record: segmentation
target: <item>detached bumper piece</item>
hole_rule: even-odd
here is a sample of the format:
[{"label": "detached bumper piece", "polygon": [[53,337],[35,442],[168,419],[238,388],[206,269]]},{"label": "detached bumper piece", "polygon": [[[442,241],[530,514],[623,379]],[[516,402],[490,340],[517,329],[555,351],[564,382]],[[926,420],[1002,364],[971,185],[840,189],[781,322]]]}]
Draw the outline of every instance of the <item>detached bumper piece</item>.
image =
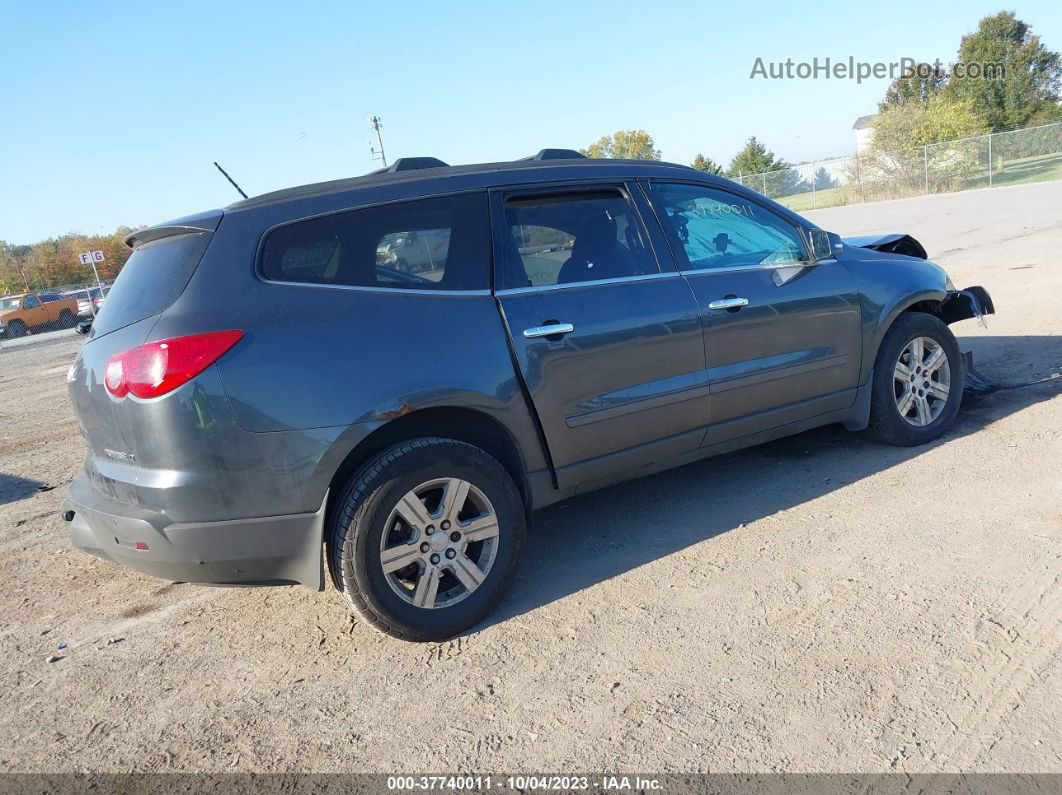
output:
[{"label": "detached bumper piece", "polygon": [[947,325],[966,319],[977,318],[987,328],[985,316],[995,313],[993,301],[985,288],[978,286],[972,286],[961,290],[949,291],[942,305],[939,316]]},{"label": "detached bumper piece", "polygon": [[172,581],[222,585],[302,584],[314,590],[323,590],[322,538],[326,500],[316,513],[201,523],[175,523],[164,515],[111,499],[95,490],[87,477],[83,474],[74,479],[61,509],[62,518],[68,523],[73,545],[81,550],[146,574]]}]

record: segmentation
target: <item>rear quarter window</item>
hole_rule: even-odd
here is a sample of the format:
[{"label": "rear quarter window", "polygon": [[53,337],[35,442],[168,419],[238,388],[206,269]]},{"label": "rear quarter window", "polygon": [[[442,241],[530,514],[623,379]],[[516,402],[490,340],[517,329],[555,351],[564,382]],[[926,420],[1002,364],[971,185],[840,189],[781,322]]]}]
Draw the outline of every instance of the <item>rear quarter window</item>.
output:
[{"label": "rear quarter window", "polygon": [[209,244],[212,234],[207,232],[171,236],[137,246],[106,295],[106,299],[93,323],[93,336],[97,337],[163,311],[171,305],[183,292]]},{"label": "rear quarter window", "polygon": [[283,225],[267,233],[259,268],[262,277],[271,281],[340,286],[425,290],[468,290],[489,288],[489,239],[486,194],[479,192],[404,201],[340,212]]}]

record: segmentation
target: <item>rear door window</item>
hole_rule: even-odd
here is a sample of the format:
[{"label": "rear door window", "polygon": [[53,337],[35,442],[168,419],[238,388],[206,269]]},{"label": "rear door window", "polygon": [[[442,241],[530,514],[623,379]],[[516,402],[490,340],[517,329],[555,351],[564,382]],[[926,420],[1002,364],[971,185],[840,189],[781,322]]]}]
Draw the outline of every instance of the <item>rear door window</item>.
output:
[{"label": "rear door window", "polygon": [[271,231],[266,238],[260,266],[261,276],[273,281],[342,286],[427,290],[468,290],[489,288],[489,243],[486,193],[470,193],[399,202],[341,212],[284,225]]},{"label": "rear door window", "polygon": [[93,336],[97,337],[165,310],[181,295],[203,255],[212,236],[209,232],[170,236],[138,246],[123,267],[108,293],[107,297],[93,323]]},{"label": "rear door window", "polygon": [[572,283],[639,276],[658,272],[658,267],[631,203],[618,188],[555,193],[537,196],[513,196],[504,203],[508,239],[503,241],[509,251],[498,287],[545,287]]}]

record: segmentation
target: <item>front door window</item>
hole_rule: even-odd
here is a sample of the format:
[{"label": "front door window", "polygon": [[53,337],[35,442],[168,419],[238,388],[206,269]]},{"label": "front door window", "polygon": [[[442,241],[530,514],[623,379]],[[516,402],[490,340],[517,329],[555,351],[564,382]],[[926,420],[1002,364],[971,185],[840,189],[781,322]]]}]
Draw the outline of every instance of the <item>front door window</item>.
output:
[{"label": "front door window", "polygon": [[653,183],[653,192],[660,206],[664,209],[668,230],[681,245],[676,253],[681,271],[745,267],[797,265],[807,260],[803,242],[796,228],[772,212],[749,200],[732,193],[703,186],[674,183]]}]

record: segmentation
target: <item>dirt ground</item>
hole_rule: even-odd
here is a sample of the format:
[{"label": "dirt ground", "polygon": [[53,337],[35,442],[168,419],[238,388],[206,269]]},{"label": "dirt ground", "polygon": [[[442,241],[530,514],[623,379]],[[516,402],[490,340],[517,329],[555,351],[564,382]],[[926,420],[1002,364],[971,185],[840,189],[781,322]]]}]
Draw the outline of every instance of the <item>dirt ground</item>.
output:
[{"label": "dirt ground", "polygon": [[[157,581],[72,550],[57,512],[65,487],[80,466],[84,448],[68,402],[64,374],[82,340],[75,338],[0,353],[0,771],[370,771],[405,772],[651,771],[1062,771],[1062,381],[998,392],[965,407],[953,431],[938,443],[914,450],[878,446],[831,427],[568,501],[537,515],[521,575],[500,611],[474,632],[442,645],[395,642],[351,620],[337,594],[296,588],[216,589]],[[959,285],[984,284],[998,310],[987,331],[971,320],[953,327],[986,377],[1020,383],[1062,371],[1062,182],[827,210],[811,214],[823,227],[845,234],[906,230],[919,238]]]}]

